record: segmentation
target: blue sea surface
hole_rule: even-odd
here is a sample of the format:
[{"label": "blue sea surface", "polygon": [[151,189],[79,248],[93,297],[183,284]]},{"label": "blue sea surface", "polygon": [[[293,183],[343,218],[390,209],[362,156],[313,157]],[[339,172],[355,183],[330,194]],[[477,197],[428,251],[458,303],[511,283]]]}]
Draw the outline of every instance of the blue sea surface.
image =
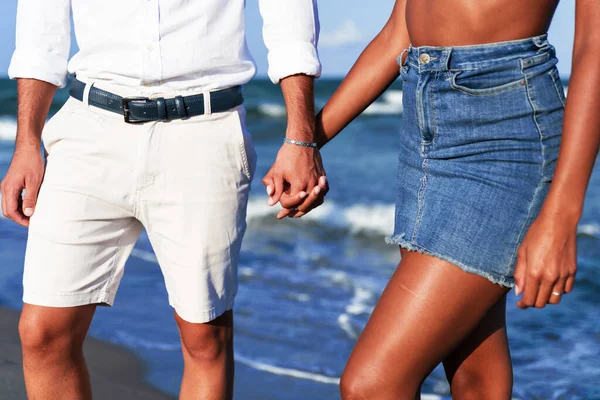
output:
[{"label": "blue sea surface", "polygon": [[[235,308],[237,376],[235,398],[245,400],[339,399],[337,382],[353,346],[399,260],[398,248],[383,243],[393,226],[397,150],[402,119],[401,87],[395,85],[322,152],[331,187],[325,204],[301,220],[276,221],[276,210],[266,205],[266,196],[260,180],[274,159],[285,132],[285,111],[279,88],[267,81],[257,80],[246,86],[248,122],[259,157],[258,169],[248,209],[248,229],[241,256],[240,287]],[[518,310],[513,293],[507,297],[510,344],[515,368],[515,397],[521,399],[600,399],[600,171],[599,166],[592,177],[578,234],[579,270],[575,291],[564,298],[561,304],[541,310]],[[142,233],[129,262],[113,309],[99,308],[90,331],[92,336],[126,346],[140,355],[149,365],[149,381],[166,391],[177,393],[182,372],[181,347],[160,270],[146,235]],[[0,305],[20,309],[22,269],[27,231],[6,219],[0,219]],[[0,177],[6,173],[14,149],[16,93],[15,82],[0,80]],[[449,389],[442,370],[438,368],[424,384],[424,393],[448,397]],[[317,105],[321,107],[340,82],[335,80],[319,80],[316,87]],[[57,112],[68,94],[63,90],[57,94],[51,113]]]}]

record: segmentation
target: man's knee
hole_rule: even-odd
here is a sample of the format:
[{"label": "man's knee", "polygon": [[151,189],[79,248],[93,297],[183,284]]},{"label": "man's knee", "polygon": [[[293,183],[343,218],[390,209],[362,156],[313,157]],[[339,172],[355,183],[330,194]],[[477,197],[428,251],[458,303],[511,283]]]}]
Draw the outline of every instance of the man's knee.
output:
[{"label": "man's knee", "polygon": [[216,320],[204,324],[190,323],[178,318],[177,323],[180,330],[183,348],[189,357],[196,362],[209,363],[218,360],[232,348],[233,328],[231,324],[223,321],[229,319],[227,315]]},{"label": "man's knee", "polygon": [[84,340],[95,310],[95,305],[65,308],[53,308],[41,307],[25,304],[22,311],[18,326],[22,347],[25,355],[52,357],[72,356],[81,352]]},{"label": "man's knee", "polygon": [[81,345],[82,340],[78,340],[68,326],[57,326],[34,316],[25,315],[20,318],[18,329],[23,351],[26,355],[43,355],[48,356],[68,352]]}]

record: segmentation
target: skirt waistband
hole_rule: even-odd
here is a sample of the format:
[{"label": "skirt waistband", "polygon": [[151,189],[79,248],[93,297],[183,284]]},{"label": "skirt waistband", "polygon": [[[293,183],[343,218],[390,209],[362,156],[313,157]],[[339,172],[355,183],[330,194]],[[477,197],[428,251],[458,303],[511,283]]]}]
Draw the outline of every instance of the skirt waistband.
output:
[{"label": "skirt waistband", "polygon": [[547,34],[519,40],[476,45],[443,47],[439,46],[427,46],[415,47],[411,46],[399,57],[398,61],[401,66],[404,53],[409,53],[404,63],[418,68],[419,72],[475,69],[484,67],[499,62],[509,61],[515,59],[534,58],[538,55],[549,58],[555,56],[555,48],[548,42]]}]

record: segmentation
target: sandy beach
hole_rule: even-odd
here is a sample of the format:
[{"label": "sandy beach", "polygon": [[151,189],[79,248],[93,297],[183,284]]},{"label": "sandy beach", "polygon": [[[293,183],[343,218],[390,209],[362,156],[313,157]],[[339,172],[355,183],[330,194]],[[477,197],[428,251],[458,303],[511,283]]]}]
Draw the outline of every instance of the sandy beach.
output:
[{"label": "sandy beach", "polygon": [[[145,368],[142,362],[132,353],[118,346],[103,342],[89,337],[84,345],[92,382],[93,393],[95,399],[122,400],[171,400],[175,398],[153,388],[144,381]],[[0,400],[17,400],[26,399],[22,370],[20,344],[17,330],[18,312],[11,310],[0,308]]]}]

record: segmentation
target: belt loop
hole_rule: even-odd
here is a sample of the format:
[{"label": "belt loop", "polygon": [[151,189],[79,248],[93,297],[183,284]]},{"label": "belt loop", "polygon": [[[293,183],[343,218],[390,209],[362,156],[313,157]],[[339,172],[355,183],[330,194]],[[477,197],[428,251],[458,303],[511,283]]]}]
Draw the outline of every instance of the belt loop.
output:
[{"label": "belt loop", "polygon": [[212,114],[211,95],[210,91],[206,90],[204,92],[203,90],[204,110],[204,115],[210,115]]},{"label": "belt loop", "polygon": [[404,65],[408,60],[408,55],[407,56],[406,61],[403,60],[404,53],[405,54],[409,54],[410,48],[407,48],[402,51],[397,61],[400,66],[403,67]]},{"label": "belt loop", "polygon": [[453,48],[449,47],[444,49],[442,53],[442,59],[441,61],[442,67],[444,71],[448,71],[451,69],[451,65],[450,61]]},{"label": "belt loop", "polygon": [[165,99],[161,97],[159,97],[155,99],[158,115],[158,120],[160,121],[164,121],[168,120],[168,115],[166,103]]},{"label": "belt loop", "polygon": [[89,100],[89,95],[90,91],[94,85],[94,82],[90,82],[92,83],[86,83],[84,88],[82,101],[83,103],[86,107],[90,107]]}]

